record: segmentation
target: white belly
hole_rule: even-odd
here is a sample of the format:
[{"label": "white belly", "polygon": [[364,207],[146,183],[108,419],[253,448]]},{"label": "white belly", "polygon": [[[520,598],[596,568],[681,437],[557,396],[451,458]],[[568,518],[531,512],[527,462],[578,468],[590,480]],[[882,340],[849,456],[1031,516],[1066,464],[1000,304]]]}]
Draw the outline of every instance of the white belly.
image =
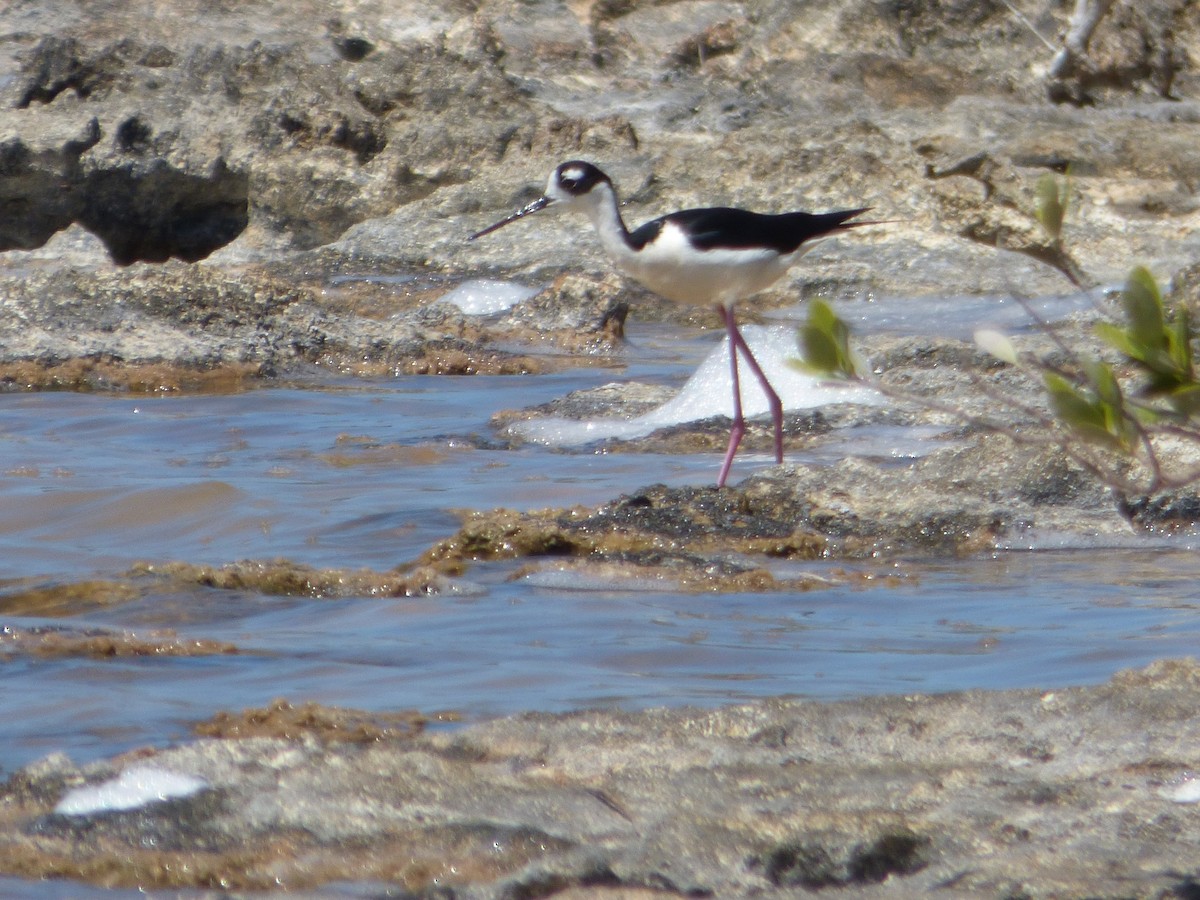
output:
[{"label": "white belly", "polygon": [[783,257],[770,250],[739,250],[717,249],[696,252],[676,229],[666,228],[658,240],[635,252],[623,244],[607,247],[618,268],[657,294],[675,302],[706,305],[730,303],[757,293],[778,281],[804,250]]}]

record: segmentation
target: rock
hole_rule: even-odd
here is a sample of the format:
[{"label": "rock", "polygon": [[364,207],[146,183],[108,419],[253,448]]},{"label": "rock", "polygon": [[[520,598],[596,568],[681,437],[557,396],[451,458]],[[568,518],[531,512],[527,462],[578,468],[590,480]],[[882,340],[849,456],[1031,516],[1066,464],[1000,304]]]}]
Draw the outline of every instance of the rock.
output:
[{"label": "rock", "polygon": [[[564,2],[357,0],[162,5],[140,0],[104,8],[46,0],[5,5],[0,21],[0,378],[7,389],[233,390],[318,367],[353,374],[532,372],[621,353],[624,316],[703,325],[705,312],[665,305],[616,276],[583,223],[540,216],[476,243],[466,237],[537,194],[557,162],[586,156],[615,176],[631,224],[689,205],[728,203],[766,210],[871,207],[884,224],[817,248],[760,307],[811,298],[1049,295],[1070,289],[1065,276],[1110,285],[1140,261],[1196,306],[1197,79],[1183,50],[1200,38],[1194,6],[1174,0],[1124,4],[1093,35],[1089,61],[1046,89],[1052,54],[1037,37],[1062,31],[1067,8],[966,2]],[[813,703],[773,700],[721,709],[527,715],[440,734],[290,703],[209,723],[216,737],[80,767],[60,756],[13,774],[0,789],[0,871],[142,888],[302,891],[346,880],[421,896],[788,896],[829,887],[851,896],[971,892],[1010,896],[1194,896],[1197,664],[1165,661],[1098,687]],[[1114,498],[1084,460],[1043,441],[1018,441],[1042,411],[1027,377],[940,333],[933,320],[928,334],[899,338],[859,335],[887,390],[917,402],[885,410],[845,406],[788,417],[790,440],[831,447],[855,426],[884,423],[942,428],[933,453],[899,461],[849,455],[830,465],[776,467],[730,489],[643,487],[592,509],[480,512],[402,573],[314,570],[284,562],[152,567],[153,575],[288,593],[456,591],[476,558],[523,557],[522,576],[553,567],[616,579],[670,579],[689,590],[803,590],[815,582],[777,569],[777,561],[912,552],[946,555],[1036,544],[1041,533],[1124,539],[1188,527],[1200,510],[1194,491]],[[66,789],[108,780],[135,760],[206,780],[208,790],[140,808],[74,817],[53,812]],[[436,301],[460,281],[485,274],[544,287],[540,294],[496,318],[466,316]],[[10,591],[17,612],[138,597],[136,577]],[[129,646],[107,635],[22,633],[22,645],[47,654],[174,652],[168,635]],[[1036,221],[1035,184],[1047,171],[1070,179],[1064,244],[1057,248]],[[533,414],[592,416],[626,402],[657,403],[663,391],[634,386],[576,395]],[[728,423],[718,419],[638,440],[636,450],[720,448]],[[412,448],[339,446],[336,453],[400,458]],[[1084,348],[1091,321],[1078,320],[1066,338]],[[746,446],[770,440],[756,421]]]},{"label": "rock", "polygon": [[[1154,59],[1170,57],[1198,28],[1178,3],[1160,0],[1099,28],[1092,46],[1098,67],[1122,75],[1088,84],[1101,106],[1082,110],[1045,105],[1041,75],[1051,55],[1031,30],[1050,35],[1066,21],[1062,10],[1025,24],[1002,5],[910,4],[894,9],[867,3],[748,7],[743,3],[693,0],[680,4],[452,4],[436,11],[418,4],[293,4],[283,16],[265,6],[156,16],[138,3],[96,19],[58,2],[3,12],[12,76],[0,85],[0,179],[6,204],[0,247],[32,249],[74,221],[100,236],[115,261],[203,258],[232,240],[311,249],[353,231],[338,248],[444,270],[500,261],[489,250],[461,244],[485,212],[506,207],[566,156],[591,156],[612,170],[639,216],[713,199],[759,207],[874,204],[899,226],[866,241],[873,265],[833,260],[833,272],[866,289],[931,291],[904,262],[923,255],[969,252],[945,238],[964,229],[945,213],[944,187],[922,183],[927,147],[952,143],[959,159],[983,152],[1012,171],[1011,189],[1027,198],[1038,173],[1073,166],[1078,195],[1071,248],[1083,269],[1102,282],[1133,258],[1148,258],[1170,269],[1188,261],[1168,216],[1111,215],[1110,199],[1132,173],[1145,180],[1140,194],[1171,197],[1179,180],[1188,181],[1191,106],[1158,102],[1152,92],[1165,76]],[[989,283],[1042,291],[1056,282],[1040,265],[1024,265]],[[517,258],[506,240],[507,267],[552,259],[551,244],[534,243]],[[1191,70],[1174,66],[1170,84],[1185,92]],[[1125,250],[1115,255],[1106,237],[1119,233]],[[1037,229],[1027,216],[1002,230]],[[976,240],[999,233],[983,226],[970,231]]]},{"label": "rock", "polygon": [[[713,710],[584,711],[563,715],[522,715],[447,733],[423,731],[415,713],[383,716],[286,704],[207,722],[205,730],[262,735],[278,717],[280,737],[208,739],[77,768],[61,757],[19,770],[0,787],[6,813],[0,825],[0,857],[7,872],[92,879],[113,886],[177,889],[221,884],[224,890],[287,889],[306,892],[346,880],[425,895],[491,898],[536,895],[782,897],[829,887],[860,897],[970,893],[1038,896],[1185,897],[1194,889],[1194,848],[1200,836],[1193,813],[1200,670],[1195,660],[1163,661],[1095,687],[883,697],[828,703],[770,700]],[[199,793],[128,809],[67,816],[52,811],[67,788],[110,780],[130,765],[204,781]]]},{"label": "rock", "polygon": [[[893,10],[866,3],[745,8],[744,4],[696,0],[677,5],[452,4],[436,12],[418,4],[292,5],[284,16],[265,6],[159,16],[137,4],[99,19],[57,2],[0,12],[12,76],[0,84],[0,250],[39,268],[69,252],[88,267],[105,267],[95,249],[61,237],[85,229],[113,262],[197,260],[236,280],[265,265],[307,291],[308,333],[289,338],[295,350],[263,348],[263,328],[252,324],[218,342],[133,320],[140,341],[76,337],[111,328],[111,307],[76,303],[81,287],[71,279],[45,281],[37,294],[0,285],[18,320],[37,319],[37,304],[57,304],[57,318],[37,323],[38,346],[21,339],[0,343],[0,361],[118,359],[124,364],[241,365],[252,359],[268,377],[292,360],[314,362],[331,345],[339,359],[318,361],[353,371],[529,371],[536,363],[500,359],[487,345],[513,333],[415,332],[459,357],[433,360],[413,347],[387,353],[380,343],[405,343],[326,298],[330,278],[348,268],[455,277],[478,270],[550,283],[571,268],[575,281],[553,295],[567,308],[599,290],[640,316],[692,315],[664,307],[612,275],[595,242],[569,236],[581,225],[547,219],[523,225],[519,240],[495,238],[467,245],[465,235],[538,191],[554,164],[569,156],[591,156],[613,172],[635,221],[680,206],[722,201],[764,208],[873,205],[890,224],[839,241],[836,252],[817,251],[777,294],[918,295],[946,290],[1044,293],[1064,287],[1055,265],[1103,282],[1120,276],[1135,258],[1167,273],[1195,257],[1197,247],[1178,226],[1195,213],[1176,188],[1191,179],[1193,107],[1128,94],[1150,77],[1138,53],[1098,29],[1098,59],[1129,59],[1129,78],[1104,92],[1104,105],[1083,110],[1045,105],[1037,70],[1046,50],[1006,8],[920,4]],[[1045,241],[1030,206],[1038,175],[1071,167],[1074,192],[1068,223],[1069,267]],[[205,306],[207,298],[172,266],[144,266],[135,277],[147,292],[175,294],[179,306]],[[576,339],[566,318],[551,338],[571,353],[595,353],[596,342]],[[1197,23],[1158,0],[1179,44]],[[1049,34],[1058,23],[1049,13],[1032,25]],[[956,165],[971,157],[987,160],[987,172]],[[994,253],[996,244],[1029,256]],[[69,374],[43,383],[74,384]],[[566,268],[560,247],[574,248]]]}]

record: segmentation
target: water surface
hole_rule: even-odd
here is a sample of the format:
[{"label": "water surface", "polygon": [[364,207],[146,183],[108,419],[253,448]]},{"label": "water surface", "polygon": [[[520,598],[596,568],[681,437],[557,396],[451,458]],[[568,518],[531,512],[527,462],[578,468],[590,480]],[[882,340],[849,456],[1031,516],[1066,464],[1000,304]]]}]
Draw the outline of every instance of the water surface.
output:
[{"label": "water surface", "polygon": [[[147,632],[159,629],[237,644],[240,655],[174,659],[35,659],[0,655],[0,767],[7,771],[60,749],[81,762],[134,747],[187,739],[190,724],[221,710],[263,705],[278,697],[379,710],[452,711],[467,720],[525,710],[721,703],[768,695],[832,698],[879,693],[1076,684],[1099,681],[1121,668],[1193,652],[1200,634],[1193,550],[1169,545],[1147,548],[1000,553],[970,560],[781,564],[778,575],[849,568],[869,577],[856,586],[774,594],[684,594],[658,583],[616,585],[548,574],[512,581],[516,563],[491,563],[471,568],[456,593],[421,598],[313,600],[193,587],[160,588],[124,605],[87,605],[68,618],[0,617],[0,628],[48,625]],[[0,589],[117,578],[138,561],[212,563],[281,557],[315,566],[386,569],[409,560],[457,527],[456,509],[600,504],[650,483],[700,484],[714,479],[719,455],[675,456],[558,451],[531,443],[512,450],[496,440],[487,422],[494,411],[542,402],[621,377],[681,383],[711,346],[712,337],[649,331],[634,335],[629,366],[618,371],[590,368],[537,377],[405,378],[369,382],[322,379],[233,395],[141,397],[63,393],[0,396]],[[905,458],[937,435],[889,430],[846,436],[845,451]],[[763,454],[738,456],[735,478],[771,463]],[[827,447],[812,458],[790,450],[789,459],[823,465],[833,458]]]}]

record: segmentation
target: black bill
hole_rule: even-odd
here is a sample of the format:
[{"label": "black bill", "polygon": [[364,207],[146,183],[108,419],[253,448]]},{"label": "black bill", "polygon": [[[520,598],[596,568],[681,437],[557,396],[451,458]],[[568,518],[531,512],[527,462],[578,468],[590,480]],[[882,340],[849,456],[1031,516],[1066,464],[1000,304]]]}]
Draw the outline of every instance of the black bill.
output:
[{"label": "black bill", "polygon": [[550,198],[543,196],[505,218],[486,228],[470,236],[467,240],[473,240],[493,232],[506,225],[532,213],[539,211],[551,203]]}]

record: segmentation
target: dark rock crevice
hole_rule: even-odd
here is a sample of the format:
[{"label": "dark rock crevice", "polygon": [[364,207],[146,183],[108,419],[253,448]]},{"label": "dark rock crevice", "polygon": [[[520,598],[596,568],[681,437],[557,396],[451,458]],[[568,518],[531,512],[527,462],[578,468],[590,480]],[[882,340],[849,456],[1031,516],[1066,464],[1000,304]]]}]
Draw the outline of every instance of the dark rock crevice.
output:
[{"label": "dark rock crevice", "polygon": [[230,169],[219,159],[207,175],[189,174],[160,161],[145,165],[130,163],[115,167],[88,170],[80,164],[80,155],[100,140],[100,127],[93,119],[80,138],[66,142],[58,153],[39,153],[17,138],[0,144],[0,251],[41,247],[57,232],[76,222],[101,238],[114,261],[124,266],[138,261],[162,262],[173,257],[190,262],[202,259],[237,237],[247,227],[249,212],[249,175]]},{"label": "dark rock crevice", "polygon": [[102,240],[115,262],[123,265],[139,261],[160,262],[175,257],[191,263],[204,258],[237,237],[248,224],[249,178],[245,173],[230,171],[220,161],[208,177],[188,175],[161,164],[142,174],[131,167],[93,172],[80,184],[81,207],[76,220]]}]

